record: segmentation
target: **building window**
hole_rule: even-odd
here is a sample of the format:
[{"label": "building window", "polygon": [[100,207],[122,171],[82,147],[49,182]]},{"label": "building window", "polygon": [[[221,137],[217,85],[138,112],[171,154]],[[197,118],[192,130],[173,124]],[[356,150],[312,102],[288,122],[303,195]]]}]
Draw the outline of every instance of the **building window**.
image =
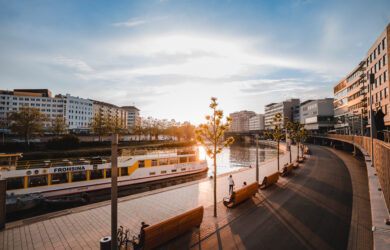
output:
[{"label": "building window", "polygon": [[384,89],[384,97],[386,98],[388,95],[388,87]]},{"label": "building window", "polygon": [[386,65],[387,61],[387,55],[384,55],[383,60],[383,66]]},{"label": "building window", "polygon": [[382,89],[380,92],[380,100],[382,100]]},{"label": "building window", "polygon": [[386,38],[384,38],[382,42],[382,49],[385,50],[386,42]]},{"label": "building window", "polygon": [[381,52],[381,44],[379,44],[378,47],[378,56]]},{"label": "building window", "polygon": [[385,71],[383,75],[383,81],[386,82],[387,78],[387,71]]}]

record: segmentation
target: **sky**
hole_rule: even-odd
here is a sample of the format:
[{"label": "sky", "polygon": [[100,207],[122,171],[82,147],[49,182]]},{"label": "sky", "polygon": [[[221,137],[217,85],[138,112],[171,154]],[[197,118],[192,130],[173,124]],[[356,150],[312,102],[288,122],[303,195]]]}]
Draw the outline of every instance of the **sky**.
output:
[{"label": "sky", "polygon": [[140,109],[142,116],[187,121],[196,124],[206,121],[204,116],[210,113],[209,107],[210,97],[217,97],[220,109],[227,115],[233,111],[250,110],[260,113],[264,113],[264,105],[290,98],[311,99],[333,97],[333,87],[355,68],[378,37],[390,22],[390,0],[345,0],[303,0],[253,1],[237,0],[217,1],[213,0],[199,1],[186,0],[82,1],[30,0],[8,1],[0,0],[0,89],[29,88],[47,88],[55,94],[66,94],[108,102],[119,106],[134,105]]}]

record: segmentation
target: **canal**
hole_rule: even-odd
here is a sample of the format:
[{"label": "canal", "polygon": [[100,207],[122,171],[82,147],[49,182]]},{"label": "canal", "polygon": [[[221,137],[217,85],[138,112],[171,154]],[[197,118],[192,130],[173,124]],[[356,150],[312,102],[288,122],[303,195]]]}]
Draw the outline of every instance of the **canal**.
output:
[{"label": "canal", "polygon": [[[256,146],[249,144],[243,144],[241,145],[233,145],[227,148],[224,148],[222,152],[217,156],[217,175],[238,170],[242,168],[246,168],[252,165],[253,167],[256,163]],[[276,148],[259,144],[259,151],[258,149],[259,157],[259,163],[269,160],[276,157],[277,152]],[[209,167],[208,176],[213,176],[214,169],[213,164],[213,160],[204,153],[200,152],[201,157],[206,158]]]}]

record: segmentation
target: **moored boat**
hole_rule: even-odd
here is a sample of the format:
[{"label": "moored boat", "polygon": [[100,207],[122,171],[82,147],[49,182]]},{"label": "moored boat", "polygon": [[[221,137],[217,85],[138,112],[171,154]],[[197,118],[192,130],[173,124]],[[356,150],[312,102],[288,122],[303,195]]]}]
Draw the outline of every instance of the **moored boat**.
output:
[{"label": "moored boat", "polygon": [[42,195],[40,194],[35,193],[31,194],[26,194],[16,195],[13,193],[9,194],[7,194],[6,201],[6,209],[7,213],[13,213],[22,211],[34,208],[38,206],[42,203],[44,199]]},{"label": "moored boat", "polygon": [[[16,195],[31,194],[35,193],[40,194],[47,199],[51,199],[53,204],[56,197],[67,196],[98,191],[111,188],[111,162],[107,159],[100,157],[95,157],[88,159],[69,159],[20,162],[11,166],[0,165],[0,179],[7,179],[7,194],[13,193]],[[118,186],[119,190],[128,188],[135,184],[146,183],[154,183],[159,180],[193,175],[201,173],[206,173],[208,169],[206,160],[199,160],[199,154],[198,150],[183,152],[178,151],[170,152],[153,152],[142,155],[122,154],[118,159]],[[18,155],[0,155],[0,157],[11,158],[16,162],[20,154]],[[77,199],[63,199],[57,199],[58,203],[65,202],[72,202]]]}]

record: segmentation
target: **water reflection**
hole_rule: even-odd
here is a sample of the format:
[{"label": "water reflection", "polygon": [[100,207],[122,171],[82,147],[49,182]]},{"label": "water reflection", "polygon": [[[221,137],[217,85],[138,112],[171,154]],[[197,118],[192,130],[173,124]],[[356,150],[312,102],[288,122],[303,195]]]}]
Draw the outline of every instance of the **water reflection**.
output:
[{"label": "water reflection", "polygon": [[[251,165],[255,165],[256,161],[256,147],[253,145],[234,145],[224,149],[217,157],[217,175],[222,174],[228,172],[234,171],[244,167],[248,167]],[[276,149],[268,146],[259,145],[259,162],[263,162],[275,157],[276,157]],[[206,157],[209,169],[208,176],[212,176],[214,171],[213,160],[207,156]]]}]

